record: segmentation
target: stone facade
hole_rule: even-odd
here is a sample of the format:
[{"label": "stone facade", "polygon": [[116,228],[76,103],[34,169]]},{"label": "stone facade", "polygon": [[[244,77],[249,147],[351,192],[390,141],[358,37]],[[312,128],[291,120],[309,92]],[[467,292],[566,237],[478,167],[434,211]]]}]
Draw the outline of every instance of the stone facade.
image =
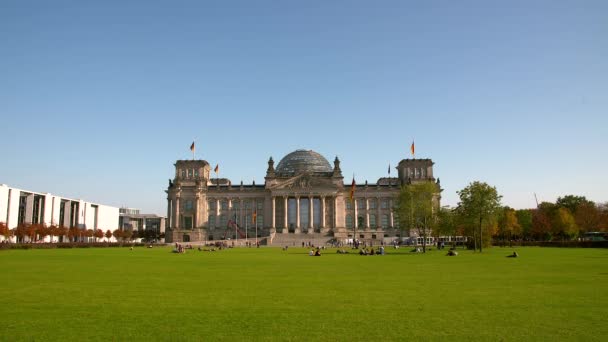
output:
[{"label": "stone facade", "polygon": [[[353,201],[349,200],[352,187],[349,181],[345,186],[339,160],[336,156],[332,167],[324,157],[313,151],[297,150],[284,157],[275,168],[273,158],[269,160],[264,184],[233,185],[228,179],[211,179],[211,168],[208,162],[203,160],[178,160],[175,164],[175,178],[169,181],[166,241],[171,242],[209,241],[213,240],[253,238],[260,237],[270,244],[276,238],[296,237],[303,239],[310,237],[341,240],[353,238],[372,241],[397,238],[401,234],[393,209],[401,185],[410,182],[432,181],[438,183],[433,176],[433,162],[429,159],[404,159],[397,166],[399,178],[380,178],[376,184],[356,184]],[[438,185],[437,202],[440,198]]]}]

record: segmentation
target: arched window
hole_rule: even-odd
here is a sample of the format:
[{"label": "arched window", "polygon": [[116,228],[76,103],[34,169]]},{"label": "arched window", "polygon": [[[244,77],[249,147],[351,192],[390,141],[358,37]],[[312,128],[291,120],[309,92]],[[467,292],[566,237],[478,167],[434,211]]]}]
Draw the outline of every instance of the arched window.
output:
[{"label": "arched window", "polygon": [[377,215],[371,214],[369,216],[369,224],[370,228],[375,229],[377,227],[376,216]]},{"label": "arched window", "polygon": [[226,215],[221,215],[220,217],[220,221],[219,228],[222,228],[227,227],[227,219]]},{"label": "arched window", "polygon": [[215,215],[209,215],[208,218],[208,225],[210,229],[214,229],[215,227]]}]

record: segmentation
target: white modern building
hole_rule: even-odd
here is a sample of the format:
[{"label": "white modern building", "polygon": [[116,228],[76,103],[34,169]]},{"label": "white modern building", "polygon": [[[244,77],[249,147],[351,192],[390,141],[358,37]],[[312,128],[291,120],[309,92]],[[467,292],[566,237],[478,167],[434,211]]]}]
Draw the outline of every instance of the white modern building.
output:
[{"label": "white modern building", "polygon": [[83,229],[89,229],[114,230],[118,228],[119,220],[119,208],[63,197],[48,193],[42,193],[10,187],[4,184],[0,184],[0,222],[4,222],[10,230],[22,224],[43,224],[49,226],[54,225],[66,227],[77,227]]}]

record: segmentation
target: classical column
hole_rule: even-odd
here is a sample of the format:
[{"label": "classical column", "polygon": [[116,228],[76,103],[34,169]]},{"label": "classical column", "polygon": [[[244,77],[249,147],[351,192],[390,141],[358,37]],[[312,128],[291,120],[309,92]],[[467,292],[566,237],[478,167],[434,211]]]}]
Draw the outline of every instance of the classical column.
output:
[{"label": "classical column", "polygon": [[276,229],[275,224],[275,203],[276,197],[274,196],[272,196],[272,200],[271,207],[272,213],[271,228],[272,230]]},{"label": "classical column", "polygon": [[232,199],[230,198],[228,198],[227,201],[228,208],[227,213],[227,221],[230,220],[232,220]]},{"label": "classical column", "polygon": [[179,215],[180,210],[179,205],[180,207],[180,196],[178,195],[176,196],[175,205],[175,210],[174,219],[175,225],[174,223],[175,228],[179,229],[180,225],[180,213]]},{"label": "classical column", "polygon": [[365,209],[366,213],[365,220],[365,224],[366,228],[370,228],[369,219],[369,198],[365,198]]},{"label": "classical column", "polygon": [[320,224],[322,229],[325,228],[325,224],[326,206],[325,201],[326,197],[325,196],[321,196],[320,202],[321,208],[321,220]]},{"label": "classical column", "polygon": [[392,199],[390,199],[388,200],[389,218],[389,224],[392,229],[394,226],[394,217],[392,207]]},{"label": "classical column", "polygon": [[298,233],[300,232],[300,197],[298,196],[296,196],[296,225],[295,232]]},{"label": "classical column", "polygon": [[[354,207],[354,213],[353,224],[356,230],[357,227],[358,229],[358,211],[357,204],[358,200],[356,199],[354,199],[352,203],[353,203]],[[352,237],[355,238],[356,240],[356,237]]]},{"label": "classical column", "polygon": [[197,228],[200,226],[199,219],[199,210],[200,194],[197,193],[195,197],[194,210],[194,216],[193,221],[194,227],[192,228]]},{"label": "classical column", "polygon": [[170,228],[174,227],[172,225],[171,214],[172,216],[171,204],[172,206],[171,200],[168,196],[167,201],[167,218],[166,222],[168,227]]},{"label": "classical column", "polygon": [[283,233],[288,233],[288,227],[289,229],[288,220],[288,196],[284,196],[284,220]]},{"label": "classical column", "polygon": [[308,224],[309,229],[309,233],[313,233],[314,231],[314,217],[313,198],[311,194],[309,197],[309,226]]},{"label": "classical column", "polygon": [[244,208],[243,202],[244,202],[242,198],[240,198],[239,201],[240,205],[239,206],[239,218],[238,222],[239,228],[242,227],[244,227],[243,216],[243,206]]},{"label": "classical column", "polygon": [[218,228],[220,224],[220,199],[216,199],[216,203],[215,218],[215,227]]},{"label": "classical column", "polygon": [[382,229],[382,224],[381,205],[381,200],[378,196],[375,200],[376,200],[376,205],[377,211],[376,216],[377,214],[376,224],[377,230],[378,228]]},{"label": "classical column", "polygon": [[337,209],[338,205],[337,206],[338,198],[336,195],[334,198],[333,196],[334,201],[333,213],[334,213],[333,218],[333,224],[334,228],[338,227],[338,223],[337,218],[338,217],[337,213]]}]

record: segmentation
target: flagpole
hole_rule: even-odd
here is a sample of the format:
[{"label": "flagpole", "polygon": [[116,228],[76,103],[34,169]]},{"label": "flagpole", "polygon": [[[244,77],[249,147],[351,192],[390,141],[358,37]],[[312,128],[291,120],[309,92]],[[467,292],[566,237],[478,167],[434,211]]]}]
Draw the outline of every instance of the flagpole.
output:
[{"label": "flagpole", "polygon": [[258,246],[258,236],[257,227],[258,229],[257,220],[257,209],[256,207],[255,223],[256,240],[256,249]]}]

